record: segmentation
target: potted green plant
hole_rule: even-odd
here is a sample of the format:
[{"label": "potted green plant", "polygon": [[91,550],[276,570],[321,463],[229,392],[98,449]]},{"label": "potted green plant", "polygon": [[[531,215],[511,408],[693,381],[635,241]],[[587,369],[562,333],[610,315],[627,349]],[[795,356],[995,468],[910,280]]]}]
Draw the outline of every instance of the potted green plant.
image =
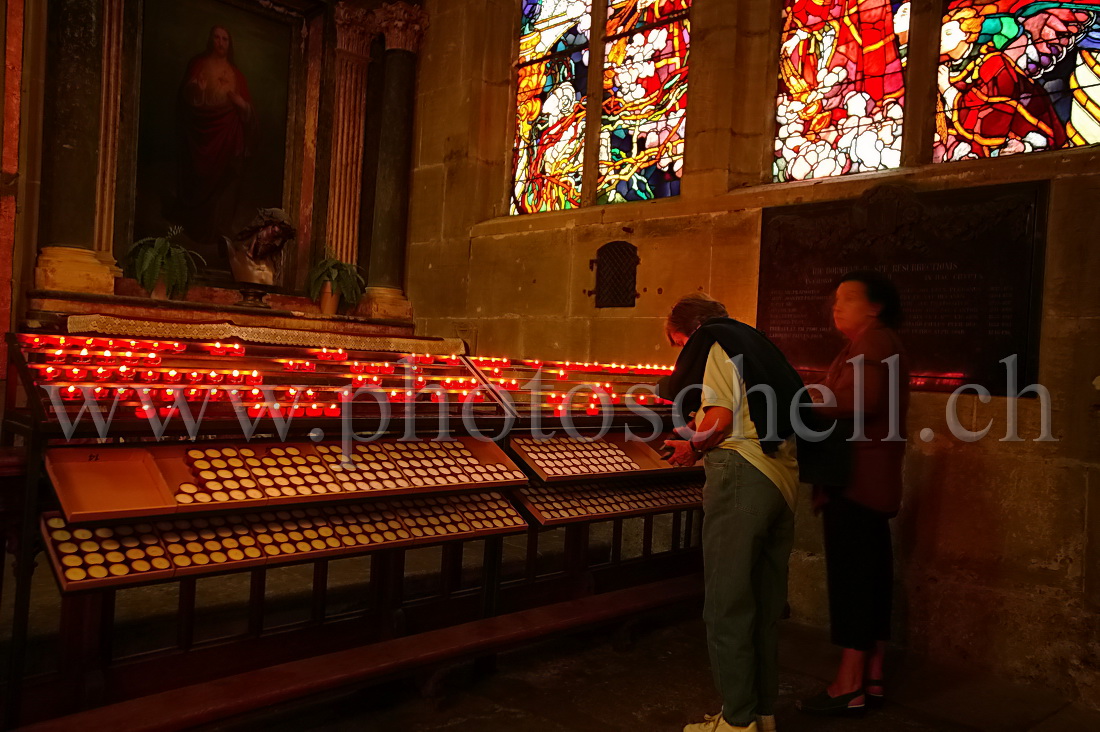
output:
[{"label": "potted green plant", "polygon": [[143,238],[132,245],[125,258],[124,265],[126,274],[136,279],[141,287],[155,299],[176,299],[185,296],[198,270],[198,263],[205,265],[205,260],[198,254],[174,240],[182,231],[182,227],[171,227],[166,236]]},{"label": "potted green plant", "polygon": [[335,314],[341,302],[348,308],[353,308],[358,304],[364,292],[365,282],[355,265],[342,262],[326,250],[323,258],[314,264],[308,275],[308,289],[310,298],[319,303],[322,314],[329,315]]}]

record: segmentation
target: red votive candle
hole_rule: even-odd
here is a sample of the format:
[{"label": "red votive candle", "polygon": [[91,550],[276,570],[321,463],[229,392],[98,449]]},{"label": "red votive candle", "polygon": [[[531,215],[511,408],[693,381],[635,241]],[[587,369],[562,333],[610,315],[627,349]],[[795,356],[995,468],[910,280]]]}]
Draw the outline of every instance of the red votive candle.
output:
[{"label": "red votive candle", "polygon": [[46,363],[61,364],[66,363],[67,357],[63,350],[57,349],[46,354]]},{"label": "red votive candle", "polygon": [[219,384],[223,382],[224,378],[224,375],[216,371],[212,370],[206,375],[207,382],[215,384]]},{"label": "red votive candle", "polygon": [[182,380],[182,374],[175,370],[170,370],[164,374],[164,381],[168,383],[180,383]]},{"label": "red votive candle", "polygon": [[245,383],[249,385],[258,385],[262,384],[263,379],[261,374],[256,370],[254,370],[250,373],[245,375]]},{"label": "red votive candle", "polygon": [[306,415],[310,417],[318,417],[323,416],[324,410],[319,404],[312,403],[307,406],[306,411]]},{"label": "red votive candle", "polygon": [[48,366],[40,371],[41,377],[44,380],[48,381],[56,379],[60,373],[58,369],[52,366]]},{"label": "red votive candle", "polygon": [[119,367],[117,372],[119,380],[124,381],[132,380],[134,377],[134,369],[127,365],[123,365]]},{"label": "red votive candle", "polygon": [[339,405],[335,403],[333,403],[324,408],[324,415],[327,417],[341,417],[341,409]]},{"label": "red votive candle", "polygon": [[117,359],[110,350],[106,350],[96,357],[96,363],[102,365],[113,365],[117,363]]},{"label": "red votive candle", "polygon": [[149,352],[142,358],[142,363],[149,366],[158,365],[161,363],[161,359],[160,355],[155,352]]},{"label": "red votive candle", "polygon": [[158,372],[151,370],[147,370],[143,372],[142,371],[141,376],[142,380],[146,382],[157,382],[160,376]]},{"label": "red votive candle", "polygon": [[120,360],[123,364],[132,365],[137,365],[139,358],[133,351],[126,351],[120,355]]},{"label": "red votive candle", "polygon": [[232,370],[228,375],[228,383],[233,384],[240,384],[244,383],[244,374],[237,370]]},{"label": "red votive candle", "polygon": [[103,367],[98,367],[93,373],[93,378],[97,381],[106,381],[110,380],[114,373],[114,370]]},{"label": "red votive candle", "polygon": [[91,358],[89,350],[87,348],[83,348],[78,354],[73,357],[72,362],[78,364],[87,364],[91,363]]},{"label": "red votive candle", "polygon": [[71,380],[76,381],[84,380],[87,374],[87,369],[76,367],[69,369],[65,372],[67,377]]}]

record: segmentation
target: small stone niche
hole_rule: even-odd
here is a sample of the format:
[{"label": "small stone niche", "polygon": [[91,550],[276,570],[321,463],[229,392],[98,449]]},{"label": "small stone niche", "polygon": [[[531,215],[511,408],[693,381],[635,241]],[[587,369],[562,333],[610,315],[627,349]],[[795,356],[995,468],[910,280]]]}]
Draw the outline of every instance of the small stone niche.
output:
[{"label": "small stone niche", "polygon": [[640,260],[635,246],[625,241],[614,241],[601,246],[597,252],[597,258],[590,261],[590,267],[596,269],[595,308],[623,307],[634,307],[638,296],[636,289],[637,271]]}]

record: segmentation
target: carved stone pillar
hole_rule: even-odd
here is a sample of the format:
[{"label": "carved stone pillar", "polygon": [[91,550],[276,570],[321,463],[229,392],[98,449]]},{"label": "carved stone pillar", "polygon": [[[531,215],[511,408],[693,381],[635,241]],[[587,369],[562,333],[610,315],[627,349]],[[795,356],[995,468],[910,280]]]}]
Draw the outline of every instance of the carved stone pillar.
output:
[{"label": "carved stone pillar", "polygon": [[103,16],[102,85],[100,109],[99,152],[97,176],[95,235],[93,246],[96,258],[115,276],[123,275],[114,258],[115,210],[117,171],[117,160],[121,119],[121,92],[123,73],[123,22],[124,0],[103,0],[102,12]]},{"label": "carved stone pillar", "polygon": [[412,134],[416,76],[416,56],[423,33],[428,26],[427,14],[422,8],[403,2],[384,4],[375,14],[386,43],[377,176],[373,225],[369,248],[368,287],[365,306],[367,315],[411,320],[412,312],[403,290],[404,285],[412,152]]},{"label": "carved stone pillar", "polygon": [[372,12],[342,1],[335,7],[337,34],[335,96],[326,234],[328,246],[337,258],[350,263],[356,263],[359,235],[359,208],[361,195],[367,79],[371,43],[378,30]]}]

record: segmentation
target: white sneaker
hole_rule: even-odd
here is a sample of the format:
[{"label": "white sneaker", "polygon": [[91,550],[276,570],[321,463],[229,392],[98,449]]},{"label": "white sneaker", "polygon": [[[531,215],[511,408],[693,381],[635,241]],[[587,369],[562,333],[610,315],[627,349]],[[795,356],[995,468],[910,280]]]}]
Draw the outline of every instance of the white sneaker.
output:
[{"label": "white sneaker", "polygon": [[725,721],[720,711],[717,715],[704,715],[704,722],[688,724],[684,727],[683,732],[758,732],[758,728],[755,721],[746,726],[734,726]]},{"label": "white sneaker", "polygon": [[756,722],[759,732],[777,732],[775,717],[774,715],[756,715]]}]

